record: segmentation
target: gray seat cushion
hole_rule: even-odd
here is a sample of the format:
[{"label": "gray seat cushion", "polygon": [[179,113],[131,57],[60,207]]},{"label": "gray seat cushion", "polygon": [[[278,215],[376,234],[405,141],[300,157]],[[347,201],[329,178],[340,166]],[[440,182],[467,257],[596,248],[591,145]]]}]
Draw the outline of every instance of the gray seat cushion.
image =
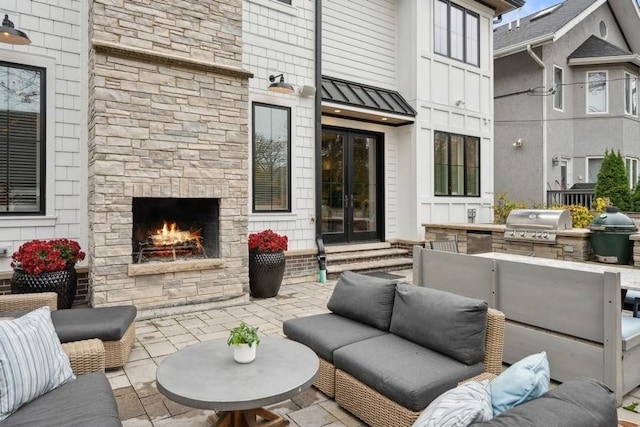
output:
[{"label": "gray seat cushion", "polygon": [[443,354],[431,350],[392,334],[387,334],[362,341],[339,348],[334,353],[334,365],[373,389],[412,411],[421,411],[434,399],[444,392],[456,387],[460,381],[470,378],[483,372],[484,368],[482,363],[469,366]]},{"label": "gray seat cushion", "polygon": [[475,427],[583,427],[618,427],[615,394],[600,382],[591,378],[582,377],[562,384],[556,388],[549,391],[539,398],[529,401],[507,411],[488,422],[470,424]]},{"label": "gray seat cushion", "polygon": [[288,338],[301,343],[312,349],[317,355],[333,364],[333,352],[337,349],[346,345],[373,337],[382,335],[387,333],[378,329],[332,313],[329,313],[291,319],[283,322],[283,329],[284,333]]},{"label": "gray seat cushion", "polygon": [[111,387],[104,373],[100,372],[77,376],[77,379],[69,382],[23,406],[6,419],[0,422],[1,427],[27,427],[40,426],[73,427],[77,426],[110,427],[122,426],[119,416],[118,409]]},{"label": "gray seat cushion", "polygon": [[390,328],[391,332],[428,348],[450,356],[463,363],[470,365],[483,361],[485,353],[486,321],[488,304],[483,301],[433,289],[421,287],[404,283],[398,283],[396,289],[396,294]]},{"label": "gray seat cushion", "polygon": [[52,311],[51,316],[56,332],[62,343],[70,342],[79,340],[96,338],[106,341],[120,340],[127,329],[135,319],[137,312],[136,306],[131,305],[118,306],[61,310]]},{"label": "gray seat cushion", "polygon": [[349,271],[345,271],[341,275],[327,304],[328,308],[334,313],[369,325],[385,331],[389,330],[395,295],[395,287],[396,281],[359,274]]}]

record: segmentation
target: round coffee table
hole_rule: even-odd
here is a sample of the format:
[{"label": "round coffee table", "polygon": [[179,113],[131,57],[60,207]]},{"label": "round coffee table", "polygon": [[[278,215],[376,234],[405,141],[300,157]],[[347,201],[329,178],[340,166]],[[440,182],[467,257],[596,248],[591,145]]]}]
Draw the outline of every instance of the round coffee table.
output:
[{"label": "round coffee table", "polygon": [[[215,410],[217,414],[209,416],[209,422],[216,427],[265,426],[272,427],[285,426],[289,422],[277,414],[261,407],[283,401],[296,395],[313,383],[318,372],[319,362],[317,355],[309,348],[297,342],[282,338],[264,337],[257,349],[257,358],[250,364],[240,364],[233,360],[233,349],[226,344],[226,339],[217,339],[196,344],[182,349],[166,357],[157,370],[156,378],[158,390],[169,399],[186,406],[202,409]],[[265,421],[259,423],[259,418]]]}]

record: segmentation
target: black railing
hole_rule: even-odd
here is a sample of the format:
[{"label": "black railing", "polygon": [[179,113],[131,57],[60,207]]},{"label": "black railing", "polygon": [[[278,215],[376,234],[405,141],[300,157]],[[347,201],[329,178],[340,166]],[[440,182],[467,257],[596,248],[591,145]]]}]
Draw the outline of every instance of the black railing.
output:
[{"label": "black railing", "polygon": [[592,207],[595,196],[595,191],[592,189],[571,189],[567,190],[547,190],[547,207],[566,205],[581,205],[591,209]]}]

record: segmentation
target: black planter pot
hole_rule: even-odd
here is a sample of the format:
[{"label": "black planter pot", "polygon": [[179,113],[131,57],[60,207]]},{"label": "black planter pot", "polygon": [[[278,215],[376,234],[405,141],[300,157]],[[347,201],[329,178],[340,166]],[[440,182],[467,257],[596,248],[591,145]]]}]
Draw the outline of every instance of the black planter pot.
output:
[{"label": "black planter pot", "polygon": [[11,279],[11,293],[15,294],[53,292],[58,293],[57,304],[58,309],[66,309],[71,308],[76,293],[77,283],[77,274],[74,265],[69,265],[65,270],[52,272],[46,272],[39,275],[33,275],[25,272],[21,269],[14,269],[14,273]]},{"label": "black planter pot", "polygon": [[278,294],[284,274],[285,268],[285,259],[284,252],[269,253],[249,251],[249,270],[250,292],[253,297],[262,298],[274,297]]}]

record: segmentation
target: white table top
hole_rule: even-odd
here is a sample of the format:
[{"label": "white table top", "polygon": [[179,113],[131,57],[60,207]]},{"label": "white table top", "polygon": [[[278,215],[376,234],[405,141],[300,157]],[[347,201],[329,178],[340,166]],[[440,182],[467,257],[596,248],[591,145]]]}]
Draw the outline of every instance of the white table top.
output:
[{"label": "white table top", "polygon": [[482,253],[474,254],[474,256],[484,257],[493,259],[522,262],[532,264],[561,268],[600,273],[607,271],[614,272],[619,272],[621,277],[621,288],[626,289],[640,290],[640,269],[629,266],[591,262],[580,262],[568,261],[538,257],[497,252],[491,252],[487,253]]},{"label": "white table top", "polygon": [[296,395],[313,383],[319,368],[319,360],[316,354],[306,346],[288,339],[269,337],[261,337],[255,361],[247,364],[240,364],[233,360],[233,349],[228,346],[225,339],[218,339],[207,341],[184,348],[169,356],[158,367],[156,377],[158,389],[164,395],[176,402],[190,407],[220,411],[248,410],[280,402]]}]

